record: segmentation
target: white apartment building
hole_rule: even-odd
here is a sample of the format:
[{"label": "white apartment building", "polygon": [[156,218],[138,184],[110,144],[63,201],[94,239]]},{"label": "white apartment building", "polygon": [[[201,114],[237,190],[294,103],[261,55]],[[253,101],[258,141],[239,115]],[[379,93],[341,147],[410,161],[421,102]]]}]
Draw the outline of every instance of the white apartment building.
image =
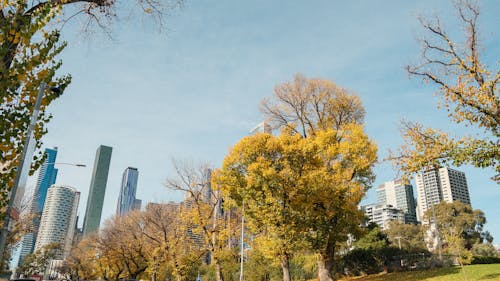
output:
[{"label": "white apartment building", "polygon": [[40,226],[35,246],[35,251],[50,243],[60,243],[61,249],[56,255],[55,259],[65,259],[69,254],[72,245],[75,229],[80,192],[77,191],[72,187],[60,185],[52,185],[48,190],[47,196],[40,223]]},{"label": "white apartment building", "polygon": [[388,229],[390,221],[398,221],[404,224],[405,220],[405,216],[404,211],[391,205],[384,205],[368,204],[370,205],[361,206],[361,210],[365,213],[370,222],[376,223],[381,229]]},{"label": "white apartment building", "polygon": [[418,206],[418,215],[420,220],[422,220],[424,213],[433,205],[435,205],[443,201],[450,203],[454,201],[460,201],[466,204],[471,204],[465,173],[445,167],[438,169],[432,169],[416,175],[416,185],[418,192],[418,198],[417,202]]}]

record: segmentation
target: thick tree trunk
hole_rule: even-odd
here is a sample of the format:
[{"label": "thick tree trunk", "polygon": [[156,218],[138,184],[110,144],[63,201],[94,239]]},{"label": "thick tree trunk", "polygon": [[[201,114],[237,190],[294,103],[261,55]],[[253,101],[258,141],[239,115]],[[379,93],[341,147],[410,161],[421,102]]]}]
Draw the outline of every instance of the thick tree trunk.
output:
[{"label": "thick tree trunk", "polygon": [[281,261],[280,262],[282,270],[283,276],[283,281],[291,281],[290,271],[289,266],[289,258],[286,254],[281,257]]},{"label": "thick tree trunk", "polygon": [[320,252],[318,255],[318,277],[319,281],[333,281],[332,271],[334,264],[335,247],[335,243],[330,238],[327,243],[325,251]]},{"label": "thick tree trunk", "polygon": [[334,263],[333,258],[331,258],[322,254],[319,254],[318,261],[318,277],[319,281],[333,281],[333,278],[331,273]]}]

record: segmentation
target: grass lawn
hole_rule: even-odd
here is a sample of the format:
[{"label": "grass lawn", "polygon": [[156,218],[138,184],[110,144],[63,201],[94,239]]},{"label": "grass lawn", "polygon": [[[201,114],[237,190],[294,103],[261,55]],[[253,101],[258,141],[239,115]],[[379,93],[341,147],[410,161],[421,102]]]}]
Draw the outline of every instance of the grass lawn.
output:
[{"label": "grass lawn", "polygon": [[500,264],[485,264],[483,265],[471,265],[465,267],[465,275],[462,271],[460,267],[441,268],[423,271],[418,271],[395,273],[372,275],[360,277],[341,279],[343,281],[380,281],[384,280],[391,281],[457,281],[465,280],[470,281],[477,281],[481,280],[488,281],[500,280]]}]

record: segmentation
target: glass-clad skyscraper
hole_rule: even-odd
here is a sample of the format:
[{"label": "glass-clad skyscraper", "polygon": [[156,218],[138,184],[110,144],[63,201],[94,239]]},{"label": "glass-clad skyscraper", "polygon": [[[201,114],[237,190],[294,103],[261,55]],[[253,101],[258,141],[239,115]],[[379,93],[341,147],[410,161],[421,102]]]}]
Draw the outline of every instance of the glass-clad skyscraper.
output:
[{"label": "glass-clad skyscraper", "polygon": [[116,215],[121,216],[129,212],[134,209],[134,205],[136,204],[136,196],[138,177],[138,169],[131,167],[127,167],[123,173],[121,186],[118,201]]},{"label": "glass-clad skyscraper", "polygon": [[85,236],[98,230],[100,223],[108,176],[112,152],[112,147],[101,145],[97,150],[93,170],[87,203],[83,226],[83,235]]}]

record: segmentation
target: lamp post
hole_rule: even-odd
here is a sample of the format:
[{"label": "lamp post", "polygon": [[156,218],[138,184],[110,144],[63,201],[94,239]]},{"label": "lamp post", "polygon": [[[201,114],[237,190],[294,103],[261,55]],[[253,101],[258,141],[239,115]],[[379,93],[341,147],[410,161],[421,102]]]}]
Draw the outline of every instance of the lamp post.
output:
[{"label": "lamp post", "polygon": [[86,164],[76,163],[59,162],[53,162],[51,163],[47,163],[47,165],[68,165],[78,167],[86,167]]},{"label": "lamp post", "polygon": [[[7,235],[10,222],[10,216],[21,176],[23,168],[29,169],[29,164],[25,168],[25,161],[27,160],[31,163],[32,159],[26,159],[28,151],[28,147],[31,141],[32,135],[40,112],[40,108],[44,93],[46,89],[47,85],[44,81],[40,85],[34,108],[31,117],[29,125],[26,134],[26,138],[23,147],[21,157],[16,173],[14,184],[10,192],[10,196],[3,225],[1,230],[0,237],[0,255],[3,262],[3,255],[5,250],[6,242]],[[51,87],[50,90],[56,92],[60,92],[60,89],[58,88]]]},{"label": "lamp post", "polygon": [[244,206],[242,203],[242,208],[241,227],[241,242],[240,265],[240,272],[239,281],[243,281],[243,277],[244,257],[244,221],[245,223],[244,216]]}]

